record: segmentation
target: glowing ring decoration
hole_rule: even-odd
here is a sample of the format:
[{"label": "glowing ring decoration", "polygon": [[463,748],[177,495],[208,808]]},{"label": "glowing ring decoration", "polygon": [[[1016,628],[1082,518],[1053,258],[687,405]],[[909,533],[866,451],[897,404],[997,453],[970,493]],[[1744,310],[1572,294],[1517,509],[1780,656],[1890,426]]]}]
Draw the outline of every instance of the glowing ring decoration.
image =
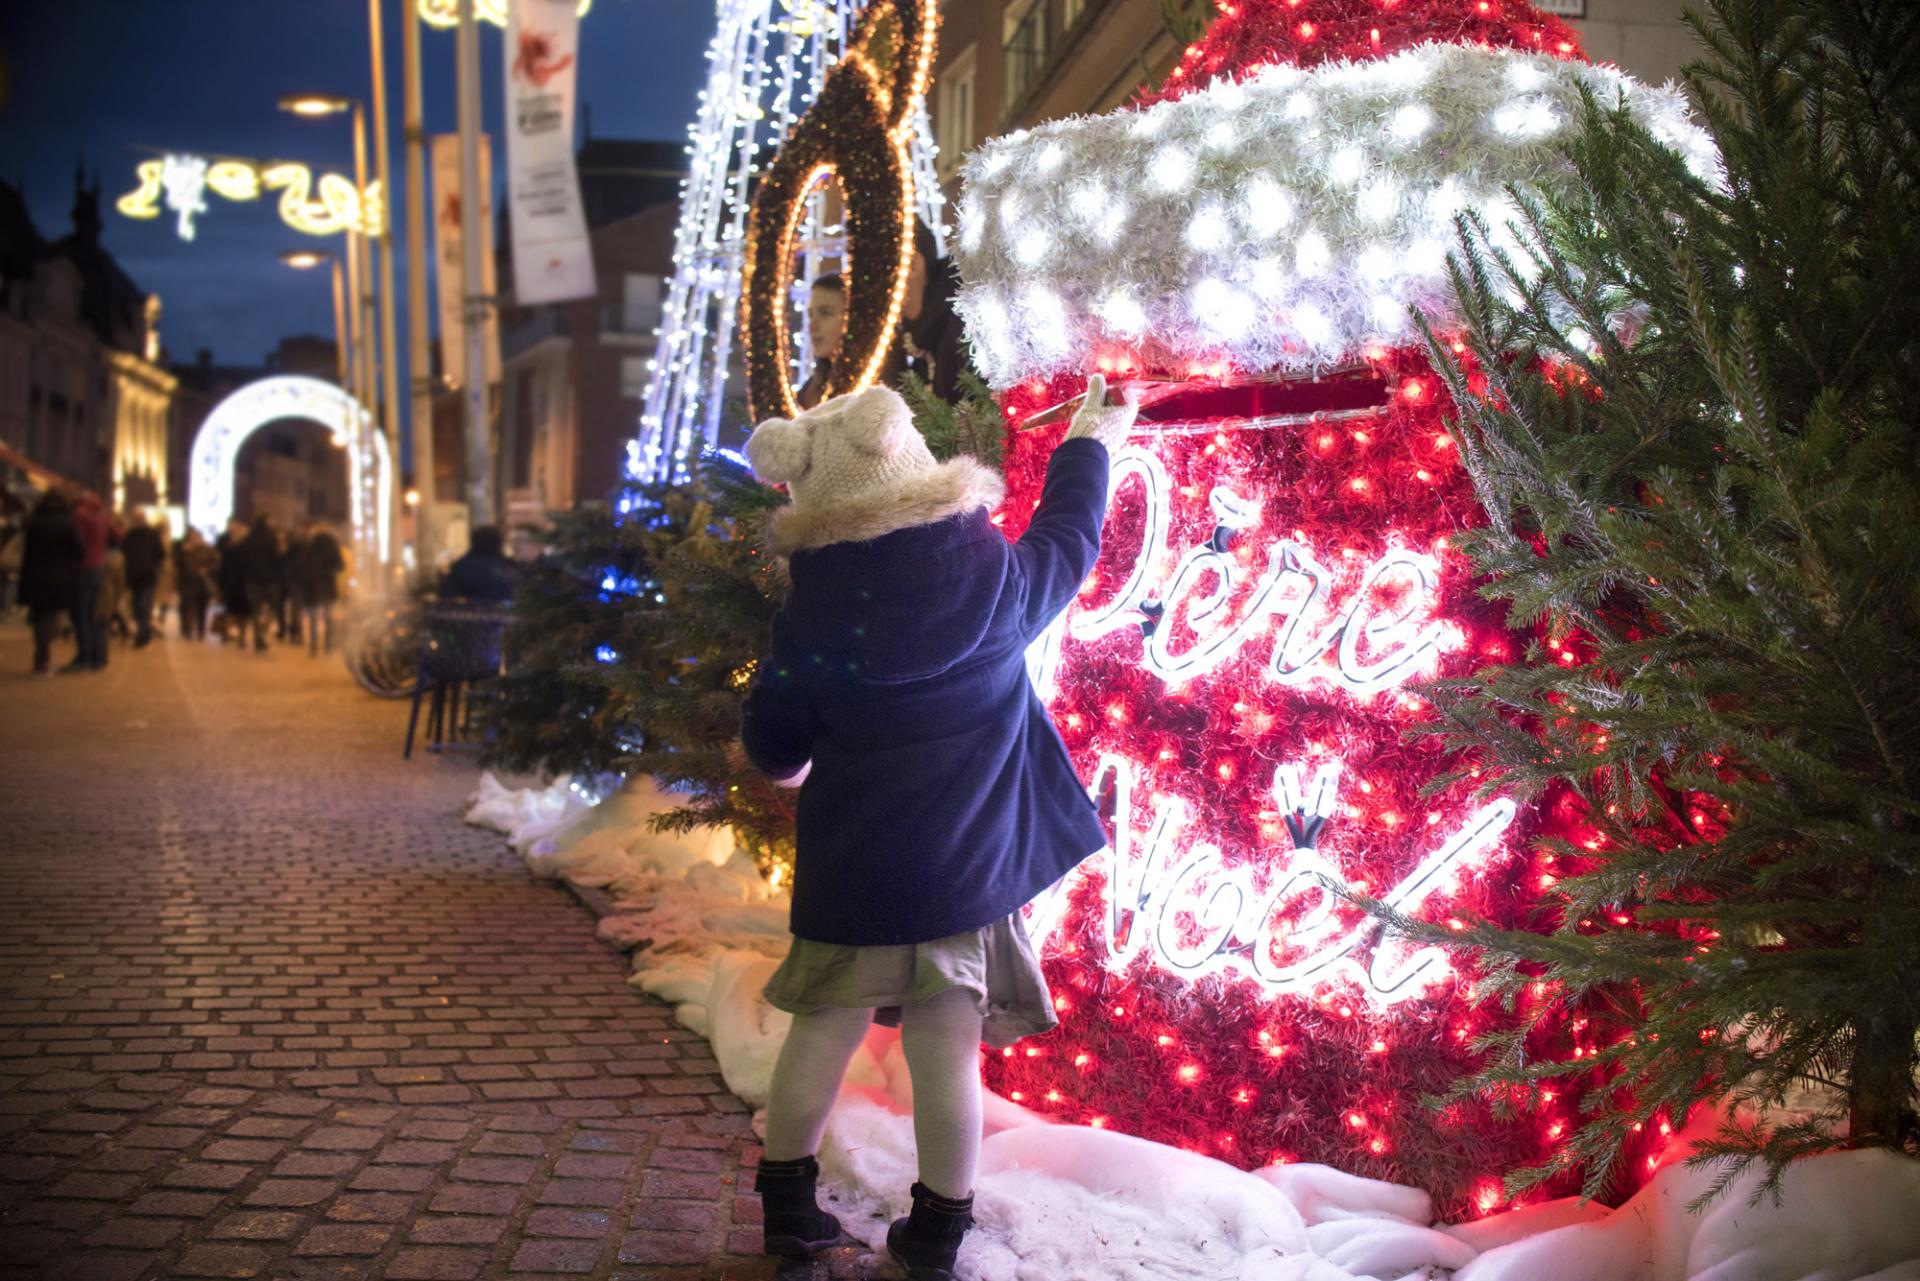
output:
[{"label": "glowing ring decoration", "polygon": [[742,325],[750,412],[756,420],[799,412],[790,373],[787,302],[792,281],[794,233],[814,188],[837,176],[845,198],[847,309],[842,361],[823,392],[826,397],[864,388],[878,380],[891,353],[913,250],[914,187],[909,149],[915,115],[930,73],[937,31],[934,9],[922,0],[879,0],[863,18],[840,63],[829,72],[814,103],[799,120],[761,180],[748,221],[743,258]]},{"label": "glowing ring decoration", "polygon": [[[245,385],[222,400],[208,415],[194,439],[189,462],[190,488],[188,523],[211,541],[222,533],[233,511],[235,466],[242,445],[258,429],[277,420],[300,419],[316,422],[329,429],[335,443],[347,449],[350,508],[356,546],[371,542],[376,558],[383,563],[391,558],[393,465],[385,436],[373,423],[370,413],[351,396],[332,383],[304,376],[274,376]],[[356,439],[371,442],[359,450],[352,446]]]}]

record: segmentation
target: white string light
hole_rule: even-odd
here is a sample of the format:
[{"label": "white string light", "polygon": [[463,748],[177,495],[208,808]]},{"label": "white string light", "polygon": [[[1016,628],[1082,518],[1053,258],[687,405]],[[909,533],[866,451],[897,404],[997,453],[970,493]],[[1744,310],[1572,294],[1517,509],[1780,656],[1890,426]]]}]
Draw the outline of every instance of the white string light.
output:
[{"label": "white string light", "polygon": [[[688,140],[689,173],[683,185],[673,259],[675,268],[656,335],[637,439],[629,444],[627,474],[636,482],[687,478],[699,449],[716,445],[730,386],[742,276],[742,250],[755,181],[799,116],[810,106],[866,4],[861,0],[718,0],[716,32],[707,52],[708,78]],[[801,261],[794,275],[794,307],[804,309],[807,283],[841,263],[845,229],[829,223],[825,191],[814,194],[793,236]],[[923,103],[916,114],[911,157],[919,215],[945,253],[944,198],[935,169],[930,123]],[[795,316],[794,384],[803,382],[812,362],[810,336]],[[1026,254],[1045,256],[1046,243],[1016,240]],[[980,231],[976,219],[962,235]]]},{"label": "white string light", "polygon": [[[1371,346],[1419,342],[1411,310],[1444,325],[1454,320],[1444,266],[1456,212],[1485,214],[1497,245],[1517,244],[1506,186],[1542,191],[1568,172],[1562,144],[1590,92],[1604,106],[1624,99],[1629,112],[1703,176],[1717,173],[1717,155],[1676,91],[1639,85],[1617,69],[1508,49],[1440,43],[1417,46],[1386,59],[1262,69],[1240,81],[1226,79],[1152,106],[1047,123],[985,142],[963,167],[968,221],[959,254],[965,285],[958,305],[969,324],[976,362],[993,386],[1092,368],[1101,355],[1127,354],[1148,367],[1214,366],[1224,359],[1241,373],[1308,372]],[[1012,310],[1012,324],[989,334],[975,323],[981,310],[1037,285],[1061,303],[1058,323]],[[1116,181],[1137,181],[1138,207],[1111,218],[1100,196]],[[1107,305],[1117,289],[1146,309],[1152,325],[1134,326],[1132,312]],[[1043,257],[1021,238],[1029,223],[1043,226],[1050,238]],[[1012,227],[996,215],[1010,206],[1021,214]]]}]

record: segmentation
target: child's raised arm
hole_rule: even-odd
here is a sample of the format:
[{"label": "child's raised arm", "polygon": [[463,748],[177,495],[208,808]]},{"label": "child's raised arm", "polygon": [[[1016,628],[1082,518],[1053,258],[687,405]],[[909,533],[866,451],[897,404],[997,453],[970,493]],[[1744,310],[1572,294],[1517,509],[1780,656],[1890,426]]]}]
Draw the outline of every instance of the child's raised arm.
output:
[{"label": "child's raised arm", "polygon": [[1029,637],[1045,629],[1072,601],[1098,557],[1108,491],[1109,453],[1124,440],[1137,412],[1136,404],[1107,405],[1105,379],[1096,373],[1090,380],[1084,401],[1066,437],[1050,459],[1040,502],[1025,533],[1014,544],[1015,566],[1027,585],[1022,623]]}]

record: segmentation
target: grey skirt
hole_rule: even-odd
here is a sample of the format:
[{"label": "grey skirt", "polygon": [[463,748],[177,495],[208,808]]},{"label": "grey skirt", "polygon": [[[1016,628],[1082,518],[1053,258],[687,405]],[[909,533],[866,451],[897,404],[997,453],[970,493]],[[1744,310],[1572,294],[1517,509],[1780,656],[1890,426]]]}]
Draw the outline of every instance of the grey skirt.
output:
[{"label": "grey skirt", "polygon": [[899,1027],[901,1007],[921,1002],[952,988],[970,990],[983,1017],[983,1041],[997,1049],[1058,1026],[1052,999],[1019,911],[979,929],[919,944],[856,947],[795,938],[788,955],[765,987],[765,999],[776,1008],[799,1016],[828,1008],[875,1008],[874,1022]]}]

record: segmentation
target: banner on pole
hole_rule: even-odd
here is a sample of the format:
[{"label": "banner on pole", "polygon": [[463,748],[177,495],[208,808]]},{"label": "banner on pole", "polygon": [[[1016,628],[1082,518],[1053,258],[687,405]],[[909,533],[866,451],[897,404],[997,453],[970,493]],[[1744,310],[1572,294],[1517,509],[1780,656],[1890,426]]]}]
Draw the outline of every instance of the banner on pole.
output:
[{"label": "banner on pole", "polygon": [[573,147],[579,21],[575,0],[510,0],[504,59],[508,179],[515,303],[529,305],[594,296],[596,284]]},{"label": "banner on pole", "polygon": [[[462,327],[464,271],[460,169],[460,139],[456,133],[431,137],[437,290],[442,370],[450,386],[465,386],[466,354]],[[493,244],[493,215],[489,137],[482,133],[478,146],[480,215],[484,241],[482,293],[491,300],[498,293]],[[498,308],[490,305],[487,309],[485,331],[486,381],[493,384],[501,379]]]}]

